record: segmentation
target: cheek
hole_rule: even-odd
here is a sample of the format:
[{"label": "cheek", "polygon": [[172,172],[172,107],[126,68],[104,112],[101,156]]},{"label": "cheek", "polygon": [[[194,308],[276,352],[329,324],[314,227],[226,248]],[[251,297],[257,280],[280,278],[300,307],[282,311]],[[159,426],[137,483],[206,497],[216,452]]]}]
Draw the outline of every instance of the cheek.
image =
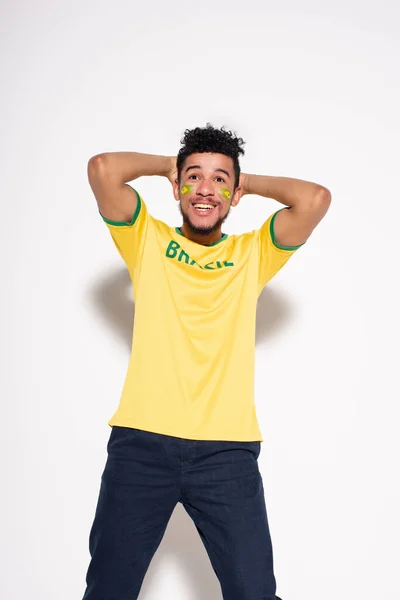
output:
[{"label": "cheek", "polygon": [[180,203],[181,209],[185,212],[187,212],[190,206],[190,202],[189,197],[188,195],[180,195]]},{"label": "cheek", "polygon": [[231,203],[228,201],[224,203],[224,215],[228,214],[231,208]]},{"label": "cheek", "polygon": [[187,184],[182,186],[180,192],[182,197],[188,196],[192,192],[193,188],[193,186],[189,184]]},{"label": "cheek", "polygon": [[227,188],[221,188],[219,191],[221,197],[225,200],[231,200],[231,195],[232,197],[230,190]]}]

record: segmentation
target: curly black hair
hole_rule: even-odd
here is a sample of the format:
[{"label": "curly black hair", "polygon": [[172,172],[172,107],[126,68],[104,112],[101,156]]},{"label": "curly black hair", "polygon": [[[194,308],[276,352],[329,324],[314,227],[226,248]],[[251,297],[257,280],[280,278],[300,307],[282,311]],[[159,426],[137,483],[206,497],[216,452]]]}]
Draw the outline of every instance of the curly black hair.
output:
[{"label": "curly black hair", "polygon": [[226,130],[224,125],[219,130],[208,123],[203,128],[197,127],[191,130],[186,129],[181,140],[182,147],[180,149],[177,156],[177,163],[178,181],[180,181],[182,169],[184,163],[187,157],[194,153],[212,152],[227,155],[233,159],[235,178],[235,183],[234,188],[236,189],[239,184],[240,172],[239,155],[244,153],[243,145],[245,144],[242,138],[238,138],[234,133]]}]

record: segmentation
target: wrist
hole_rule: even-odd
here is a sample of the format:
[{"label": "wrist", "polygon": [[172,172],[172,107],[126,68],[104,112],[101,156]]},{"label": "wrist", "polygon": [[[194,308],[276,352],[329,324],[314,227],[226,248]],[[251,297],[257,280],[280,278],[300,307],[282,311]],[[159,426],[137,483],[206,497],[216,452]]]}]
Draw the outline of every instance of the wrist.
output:
[{"label": "wrist", "polygon": [[241,197],[244,195],[249,193],[248,182],[248,174],[242,172],[240,175],[239,185],[241,189]]},{"label": "wrist", "polygon": [[175,156],[170,156],[169,159],[169,164],[167,176],[169,176],[177,170],[177,157]]},{"label": "wrist", "polygon": [[159,155],[157,157],[157,162],[155,165],[155,170],[157,175],[165,177],[168,177],[169,174],[171,169],[171,161],[169,156]]},{"label": "wrist", "polygon": [[171,182],[172,186],[177,178],[177,157],[175,156],[169,156],[166,164],[166,170],[164,174],[164,176]]}]

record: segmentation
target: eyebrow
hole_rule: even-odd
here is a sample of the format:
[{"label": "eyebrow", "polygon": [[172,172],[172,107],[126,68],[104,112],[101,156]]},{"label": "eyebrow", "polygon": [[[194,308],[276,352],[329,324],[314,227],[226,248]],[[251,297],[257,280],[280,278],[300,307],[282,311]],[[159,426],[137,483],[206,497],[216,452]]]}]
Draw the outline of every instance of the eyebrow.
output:
[{"label": "eyebrow", "polygon": [[[201,166],[199,165],[191,165],[185,169],[185,173],[186,173],[191,169],[201,169]],[[213,171],[215,172],[221,172],[227,175],[228,178],[230,178],[230,176],[229,172],[221,168],[218,168]]]}]

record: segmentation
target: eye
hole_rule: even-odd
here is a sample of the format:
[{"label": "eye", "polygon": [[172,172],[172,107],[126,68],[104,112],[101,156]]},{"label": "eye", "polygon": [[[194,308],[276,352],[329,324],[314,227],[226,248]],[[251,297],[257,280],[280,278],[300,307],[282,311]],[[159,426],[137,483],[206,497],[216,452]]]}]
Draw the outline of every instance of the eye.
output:
[{"label": "eye", "polygon": [[198,177],[198,175],[193,174],[189,176],[189,180],[190,179],[193,177]]},{"label": "eye", "polygon": [[222,182],[225,182],[225,180],[220,176],[219,176],[216,178]]}]

